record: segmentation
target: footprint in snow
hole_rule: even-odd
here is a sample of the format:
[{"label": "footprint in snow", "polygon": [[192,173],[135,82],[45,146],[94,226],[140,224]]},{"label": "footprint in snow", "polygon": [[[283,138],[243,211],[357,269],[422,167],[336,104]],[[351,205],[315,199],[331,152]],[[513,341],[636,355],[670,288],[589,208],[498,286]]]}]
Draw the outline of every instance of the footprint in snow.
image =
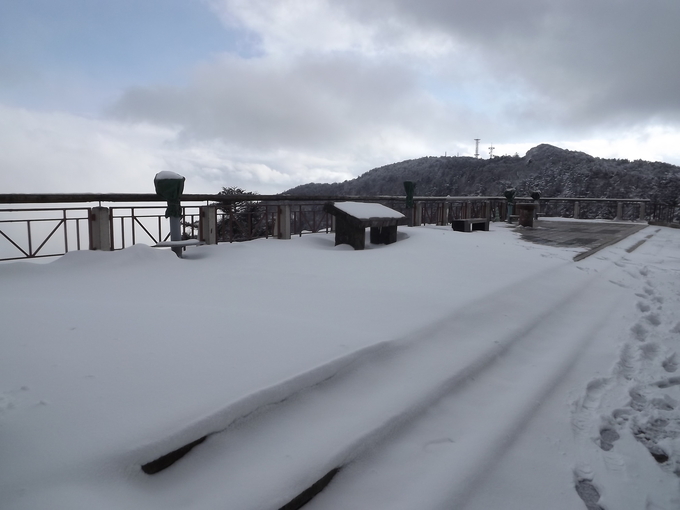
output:
[{"label": "footprint in snow", "polygon": [[679,333],[680,335],[680,322],[679,322],[669,331],[672,333]]},{"label": "footprint in snow", "polygon": [[614,447],[614,442],[621,438],[616,429],[612,427],[605,427],[600,430],[600,448],[605,451],[609,451]]},{"label": "footprint in snow", "polygon": [[637,323],[631,327],[631,331],[633,335],[637,340],[641,342],[645,340],[648,334],[648,332],[646,328],[641,324]]},{"label": "footprint in snow", "polygon": [[664,379],[657,382],[653,384],[659,388],[666,388],[674,386],[680,385],[680,377],[669,377],[671,378]]},{"label": "footprint in snow", "polygon": [[629,395],[631,399],[628,405],[632,409],[636,411],[642,411],[646,407],[647,403],[647,398],[639,386],[635,386],[629,390]]},{"label": "footprint in snow", "polygon": [[650,287],[644,287],[643,290],[643,292],[649,296],[655,295],[654,294],[654,289]]},{"label": "footprint in snow", "polygon": [[663,411],[671,411],[677,408],[678,402],[674,399],[668,395],[664,395],[663,397],[659,397],[651,399],[651,404],[657,409]]},{"label": "footprint in snow", "polygon": [[637,308],[642,312],[646,312],[650,311],[651,308],[650,305],[641,301],[640,300],[637,304]]},{"label": "footprint in snow", "polygon": [[678,366],[677,354],[675,352],[665,358],[662,364],[663,369],[667,372],[674,372],[677,370]]},{"label": "footprint in snow", "polygon": [[626,380],[631,380],[635,373],[635,357],[633,347],[628,343],[623,346],[619,360],[616,365],[616,372]]},{"label": "footprint in snow", "polygon": [[655,313],[651,313],[646,315],[645,316],[645,320],[651,324],[653,326],[657,326],[662,323],[660,317],[659,319],[659,314]]},{"label": "footprint in snow", "polygon": [[617,424],[621,425],[629,420],[632,415],[634,414],[634,410],[630,408],[617,408],[612,413],[612,417]]},{"label": "footprint in snow", "polygon": [[641,354],[642,359],[647,360],[652,360],[656,358],[660,350],[659,345],[653,342],[649,342],[641,345],[639,349]]},{"label": "footprint in snow", "polygon": [[584,479],[577,479],[575,486],[575,490],[586,506],[587,510],[604,510],[598,503],[600,496],[599,492],[592,482],[592,480]]},{"label": "footprint in snow", "polygon": [[647,267],[647,266],[642,267],[644,268],[639,269],[640,276],[641,275],[646,277],[647,275],[648,277],[649,271]]}]

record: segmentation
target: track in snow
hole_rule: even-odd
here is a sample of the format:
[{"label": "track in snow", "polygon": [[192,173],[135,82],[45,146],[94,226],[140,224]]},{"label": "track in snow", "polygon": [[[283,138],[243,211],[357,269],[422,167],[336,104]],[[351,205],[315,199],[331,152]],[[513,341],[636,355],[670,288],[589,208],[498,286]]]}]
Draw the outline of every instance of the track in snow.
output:
[{"label": "track in snow", "polygon": [[[600,275],[577,271],[570,262],[560,268],[464,307],[428,328],[301,375],[295,382],[268,389],[248,401],[222,411],[220,421],[209,417],[197,423],[194,434],[209,435],[206,441],[170,469],[151,477],[142,475],[130,480],[152,496],[157,479],[170,480],[178,491],[189,494],[205,484],[206,469],[200,484],[192,488],[194,466],[209,466],[215,483],[235,498],[224,502],[225,507],[239,509],[278,509],[333,469],[347,465],[330,487],[310,504],[310,508],[333,508],[333,494],[343,493],[342,507],[385,508],[425,508],[421,497],[426,493],[432,509],[451,501],[464,502],[489,467],[510,443],[575,361],[617,302],[589,297],[602,295],[601,286],[617,289]],[[451,433],[434,440],[428,448],[447,450],[436,470],[419,479],[419,487],[404,483],[404,494],[381,490],[381,477],[363,475],[373,461],[389,460],[391,440],[398,433],[408,434],[439,403]],[[173,441],[161,441],[147,451],[143,447],[134,454],[152,460],[151,451],[158,452]],[[352,494],[364,494],[374,492],[376,501],[351,502]],[[571,341],[556,340],[553,331],[571,329]],[[570,283],[556,292],[552,278],[559,278]],[[352,490],[355,484],[371,483],[372,489]],[[267,483],[259,486],[252,483],[253,473]],[[461,472],[460,455],[470,459]],[[472,421],[468,415],[473,407],[478,414]],[[384,481],[394,488],[393,476]],[[204,429],[221,422],[220,428]],[[186,437],[186,431],[178,431],[178,436]],[[262,394],[273,397],[262,401]],[[584,317],[574,324],[574,317]]]}]

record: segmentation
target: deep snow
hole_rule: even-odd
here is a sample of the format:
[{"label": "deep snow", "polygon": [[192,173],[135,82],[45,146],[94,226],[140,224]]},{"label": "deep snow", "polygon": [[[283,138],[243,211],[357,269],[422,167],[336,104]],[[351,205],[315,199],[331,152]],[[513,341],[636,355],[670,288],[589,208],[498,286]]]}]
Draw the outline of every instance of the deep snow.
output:
[{"label": "deep snow", "polygon": [[[578,263],[571,260],[578,250],[528,244],[504,225],[495,224],[491,232],[457,233],[446,227],[399,227],[399,242],[388,246],[366,245],[364,252],[334,245],[333,234],[312,234],[286,241],[270,240],[188,248],[182,260],[168,250],[137,246],[118,252],[72,252],[45,266],[22,262],[0,265],[0,314],[3,346],[0,367],[0,497],[5,509],[182,508],[278,509],[334,467],[344,467],[328,486],[307,508],[453,508],[586,508],[625,509],[680,507],[680,383],[679,362],[680,231],[652,226]],[[208,439],[171,467],[153,476],[142,473],[140,466],[206,435]]]}]

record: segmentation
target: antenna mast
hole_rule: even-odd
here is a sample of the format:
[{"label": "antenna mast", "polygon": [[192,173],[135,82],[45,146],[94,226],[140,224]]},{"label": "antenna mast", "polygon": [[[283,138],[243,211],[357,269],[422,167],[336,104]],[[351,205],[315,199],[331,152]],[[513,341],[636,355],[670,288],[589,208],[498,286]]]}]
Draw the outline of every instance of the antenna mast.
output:
[{"label": "antenna mast", "polygon": [[479,157],[479,143],[481,139],[475,139],[476,145],[474,157],[477,158]]},{"label": "antenna mast", "polygon": [[491,159],[493,156],[493,150],[496,148],[492,145],[488,147],[489,151],[489,158]]}]

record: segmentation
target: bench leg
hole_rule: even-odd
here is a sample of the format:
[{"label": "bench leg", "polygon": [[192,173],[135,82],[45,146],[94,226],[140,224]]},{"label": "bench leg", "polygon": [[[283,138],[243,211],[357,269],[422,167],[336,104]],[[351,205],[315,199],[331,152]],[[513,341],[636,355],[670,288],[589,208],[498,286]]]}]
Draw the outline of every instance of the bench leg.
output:
[{"label": "bench leg", "polygon": [[489,231],[489,222],[487,221],[485,222],[477,222],[473,224],[472,225],[472,230],[479,231]]},{"label": "bench leg", "polygon": [[466,222],[463,220],[453,220],[452,223],[452,229],[455,231],[462,232],[466,232]]},{"label": "bench leg", "polygon": [[344,244],[348,244],[356,250],[363,250],[365,247],[365,228],[358,228],[351,225],[341,218],[337,218],[336,222],[335,245]]},{"label": "bench leg", "polygon": [[379,227],[370,227],[370,240],[371,244],[390,244],[396,242],[397,238],[397,226]]}]

